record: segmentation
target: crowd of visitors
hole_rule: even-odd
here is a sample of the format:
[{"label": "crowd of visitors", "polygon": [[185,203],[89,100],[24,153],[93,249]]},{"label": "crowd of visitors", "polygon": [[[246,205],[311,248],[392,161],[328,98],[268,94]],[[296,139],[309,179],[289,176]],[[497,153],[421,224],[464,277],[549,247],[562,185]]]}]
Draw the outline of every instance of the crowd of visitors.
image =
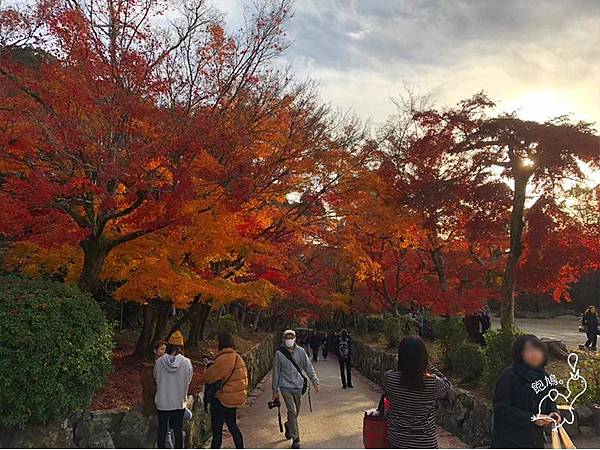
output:
[{"label": "crowd of visitors", "polygon": [[491,320],[489,310],[486,308],[478,312],[465,316],[463,320],[466,330],[470,340],[482,346],[485,346],[485,340],[484,336],[485,332],[491,328]]},{"label": "crowd of visitors", "polygon": [[[435,415],[436,400],[446,395],[451,387],[449,380],[431,362],[424,341],[418,336],[409,336],[399,342],[397,370],[385,372],[383,379],[383,392],[379,410],[387,425],[387,444],[391,448],[434,448],[438,446]],[[528,334],[517,337],[512,350],[512,365],[504,370],[498,379],[495,387],[492,448],[544,448],[543,426],[561,421],[556,404],[532,388],[537,382],[549,379],[545,368],[548,358],[545,344],[534,335]],[[352,388],[352,369],[353,341],[346,328],[337,333],[289,329],[282,334],[282,344],[275,352],[272,371],[272,400],[269,407],[285,405],[287,418],[282,428],[293,449],[301,447],[301,433],[299,419],[303,405],[303,397],[319,391],[319,380],[315,368],[320,353],[324,361],[332,350],[339,360],[341,388]],[[192,363],[184,355],[183,335],[177,331],[166,340],[154,344],[154,360],[143,365],[142,383],[145,414],[157,414],[157,448],[184,448],[183,421],[191,418],[191,413],[185,406],[188,389],[193,373]],[[205,400],[210,406],[212,433],[211,448],[221,448],[224,424],[232,435],[236,448],[244,448],[243,435],[236,422],[237,409],[245,404],[248,392],[248,375],[245,362],[235,349],[233,335],[220,331],[217,335],[218,351],[213,362],[200,375],[201,384],[206,384]],[[587,334],[586,349],[596,350],[598,319],[595,307],[591,306],[583,314],[582,324]],[[464,320],[470,338],[476,343],[489,326],[489,312],[483,311]]]},{"label": "crowd of visitors", "polygon": [[[169,338],[168,342],[160,341],[154,345],[154,361],[145,363],[142,369],[142,388],[143,410],[146,415],[157,414],[157,448],[184,448],[184,437],[183,424],[185,420],[191,420],[192,414],[186,407],[189,386],[193,376],[193,367],[191,361],[184,356],[184,338],[180,332],[176,331]],[[212,435],[211,448],[220,448],[222,443],[223,424],[226,424],[237,448],[243,448],[243,436],[237,425],[236,418],[237,408],[247,403],[248,377],[246,365],[242,357],[236,352],[233,337],[228,331],[217,332],[218,351],[212,363],[200,374],[200,382],[205,385],[205,400],[210,408]],[[213,395],[207,397],[210,391]]]}]

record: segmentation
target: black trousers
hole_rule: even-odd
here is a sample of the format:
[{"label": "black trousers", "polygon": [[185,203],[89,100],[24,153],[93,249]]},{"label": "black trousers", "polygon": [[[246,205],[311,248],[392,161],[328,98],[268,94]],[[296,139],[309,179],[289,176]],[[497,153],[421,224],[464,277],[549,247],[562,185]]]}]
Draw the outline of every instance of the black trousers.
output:
[{"label": "black trousers", "polygon": [[316,362],[318,359],[319,347],[311,347],[312,355],[312,360]]},{"label": "black trousers", "polygon": [[587,335],[587,340],[585,344],[586,347],[596,348],[597,344],[597,331],[592,329],[588,329],[586,333]]},{"label": "black trousers", "polygon": [[222,442],[223,425],[226,423],[229,431],[233,438],[235,446],[239,449],[244,448],[242,434],[237,425],[236,418],[236,408],[225,407],[216,397],[210,404],[211,419],[212,437],[211,448],[221,448]]},{"label": "black trousers", "polygon": [[351,361],[349,357],[347,360],[345,360],[339,359],[340,371],[341,378],[342,384],[344,387],[353,385],[352,384],[351,375]]},{"label": "black trousers", "polygon": [[157,446],[161,449],[166,449],[166,438],[169,426],[173,429],[174,441],[174,448],[183,448],[183,427],[184,409],[180,409],[178,410],[172,410],[166,411],[162,410],[158,410]]}]

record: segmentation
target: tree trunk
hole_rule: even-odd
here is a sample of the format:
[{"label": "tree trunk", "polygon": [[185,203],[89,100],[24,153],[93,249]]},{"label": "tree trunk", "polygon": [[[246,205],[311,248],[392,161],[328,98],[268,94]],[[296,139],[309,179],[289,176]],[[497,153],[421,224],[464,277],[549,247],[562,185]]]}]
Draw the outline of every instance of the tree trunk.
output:
[{"label": "tree trunk", "polygon": [[240,305],[240,308],[241,312],[239,321],[240,327],[240,329],[244,329],[247,315],[247,311],[244,305]]},{"label": "tree trunk", "polygon": [[226,306],[224,304],[219,310],[219,314],[217,319],[213,328],[213,332],[215,332],[218,330],[219,324],[221,318],[224,314],[222,313],[226,312],[225,310]]},{"label": "tree trunk", "polygon": [[155,307],[152,302],[149,302],[143,306],[143,325],[133,355],[145,357],[149,355],[152,347],[152,339],[154,335],[155,324],[157,317]]},{"label": "tree trunk", "polygon": [[151,345],[160,340],[164,340],[170,337],[166,335],[166,328],[168,324],[171,310],[173,303],[170,301],[156,300],[156,324],[152,340]]},{"label": "tree trunk", "polygon": [[195,304],[195,310],[190,320],[190,327],[188,335],[188,340],[186,344],[191,347],[197,347],[200,343],[202,341],[206,324],[208,318],[211,310],[211,305],[204,303]]},{"label": "tree trunk", "polygon": [[102,237],[90,236],[82,241],[80,244],[84,254],[84,261],[78,284],[82,290],[90,293],[97,298],[99,293],[99,279],[104,261],[110,250],[104,241]]},{"label": "tree trunk", "polygon": [[505,330],[512,328],[514,325],[514,292],[516,284],[516,270],[522,251],[522,240],[524,229],[524,213],[528,176],[516,174],[514,181],[514,188],[513,201],[510,224],[510,250],[504,272],[501,293],[501,328]]},{"label": "tree trunk", "polygon": [[275,331],[277,318],[273,313],[268,320],[268,325],[266,331],[272,332]]},{"label": "tree trunk", "polygon": [[443,255],[441,248],[436,248],[431,254],[433,263],[437,274],[441,290],[446,292],[447,288],[447,279],[445,271]]},{"label": "tree trunk", "polygon": [[253,331],[257,331],[259,323],[261,312],[262,311],[258,310],[255,315],[253,325]]}]

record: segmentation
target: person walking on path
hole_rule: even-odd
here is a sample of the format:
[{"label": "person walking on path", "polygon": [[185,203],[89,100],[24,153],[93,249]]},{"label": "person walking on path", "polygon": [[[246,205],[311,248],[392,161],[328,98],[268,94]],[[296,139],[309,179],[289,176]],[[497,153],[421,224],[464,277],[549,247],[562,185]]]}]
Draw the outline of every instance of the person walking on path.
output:
[{"label": "person walking on path", "polygon": [[430,363],[426,347],[422,339],[416,336],[409,336],[401,340],[398,352],[398,370],[385,372],[383,383],[384,396],[390,404],[386,419],[388,427],[388,437],[391,448],[438,448],[435,407],[436,400],[446,395],[451,385],[444,375]]},{"label": "person walking on path", "polygon": [[482,346],[486,346],[485,338],[485,334],[491,327],[491,321],[489,307],[486,305],[482,310],[479,315],[480,331],[480,343]]},{"label": "person walking on path", "polygon": [[313,362],[317,362],[318,358],[319,349],[321,345],[321,337],[317,331],[313,331],[309,342],[311,349]]},{"label": "person walking on path", "polygon": [[173,429],[175,448],[183,448],[183,424],[188,388],[193,376],[193,368],[190,360],[183,355],[184,340],[183,336],[179,331],[175,331],[168,340],[167,353],[156,360],[153,373],[157,388],[155,398],[158,417],[157,444],[159,448],[166,448],[167,433],[169,425]]},{"label": "person walking on path", "polygon": [[243,441],[243,436],[237,424],[237,408],[242,406],[246,403],[248,392],[248,374],[246,365],[243,359],[235,350],[233,335],[226,331],[217,332],[218,351],[213,364],[200,374],[200,384],[214,383],[219,381],[223,384],[210,403],[212,434],[211,448],[221,448],[222,443],[223,427],[225,423],[233,438],[236,448],[244,448]]},{"label": "person walking on path", "polygon": [[340,334],[337,344],[339,364],[340,366],[340,373],[343,389],[349,388],[353,388],[351,372],[352,366],[351,362],[352,352],[352,340],[346,329],[343,329]]},{"label": "person walking on path", "polygon": [[583,316],[582,321],[582,325],[585,327],[587,339],[586,343],[584,345],[584,349],[596,351],[597,345],[598,323],[598,317],[596,307],[591,304],[586,310]]},{"label": "person walking on path", "polygon": [[[520,335],[514,342],[512,350],[512,366],[503,370],[496,383],[493,405],[494,406],[492,442],[492,448],[544,448],[543,427],[555,421],[559,422],[561,419],[555,404],[547,398],[540,404],[546,393],[548,375],[544,368],[547,363],[547,350],[543,342],[534,335]],[[532,417],[540,412],[547,417],[532,421]],[[541,385],[543,389],[535,389],[536,385]]]},{"label": "person walking on path", "polygon": [[302,396],[308,388],[308,380],[309,378],[317,393],[319,388],[319,381],[308,356],[303,348],[296,344],[296,333],[292,330],[286,330],[283,334],[283,345],[275,352],[272,371],[272,384],[273,400],[278,399],[280,391],[287,409],[287,420],[285,424],[285,439],[292,439],[292,448],[296,449],[300,448],[300,433],[298,419],[300,412]]},{"label": "person walking on path", "polygon": [[327,358],[329,350],[328,346],[330,341],[329,332],[326,332],[322,342],[322,355],[324,360],[327,360]]}]

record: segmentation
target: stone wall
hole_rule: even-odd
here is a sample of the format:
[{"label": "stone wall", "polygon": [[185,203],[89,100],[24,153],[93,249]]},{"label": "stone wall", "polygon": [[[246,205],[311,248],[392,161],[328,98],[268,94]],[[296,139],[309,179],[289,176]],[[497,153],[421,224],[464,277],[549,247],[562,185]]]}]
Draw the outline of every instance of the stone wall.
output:
[{"label": "stone wall", "polygon": [[[489,446],[491,439],[492,407],[488,402],[461,388],[453,387],[446,398],[439,401],[437,405],[437,418],[438,424],[468,444],[475,447],[482,447]],[[353,366],[372,381],[381,384],[383,374],[389,370],[395,370],[397,366],[397,355],[381,349],[374,348],[360,341],[355,339],[353,350]]]},{"label": "stone wall", "polygon": [[[60,422],[28,427],[24,430],[8,431],[3,429],[0,433],[0,448],[154,448],[156,439],[156,416],[148,417],[142,414],[141,404],[133,408],[98,411],[88,411],[76,414],[70,419]],[[186,449],[202,447],[210,435],[210,414],[205,410],[202,398],[202,392],[188,396],[187,406],[192,412],[193,416],[192,420],[184,424]],[[270,336],[253,348],[242,354],[248,369],[250,390],[254,388],[271,369],[275,342],[274,338]]]}]

